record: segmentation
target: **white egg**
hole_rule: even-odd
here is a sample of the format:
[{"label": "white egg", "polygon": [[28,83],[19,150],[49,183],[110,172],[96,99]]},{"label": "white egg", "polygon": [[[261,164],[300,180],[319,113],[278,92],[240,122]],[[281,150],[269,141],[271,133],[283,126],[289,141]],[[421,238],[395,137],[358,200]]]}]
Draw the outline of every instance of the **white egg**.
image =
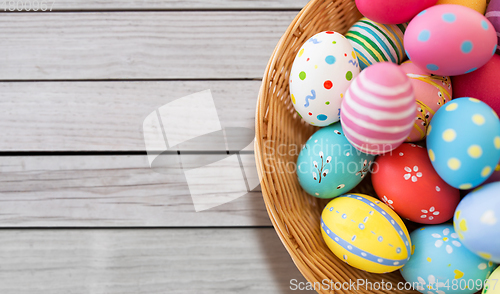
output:
[{"label": "white egg", "polygon": [[360,72],[358,61],[352,46],[344,36],[336,32],[330,31],[325,31],[315,35],[305,42],[299,50],[296,56],[291,70],[289,84],[292,103],[300,116],[310,124],[318,126],[326,126],[340,120],[340,110],[341,102],[351,82]]}]

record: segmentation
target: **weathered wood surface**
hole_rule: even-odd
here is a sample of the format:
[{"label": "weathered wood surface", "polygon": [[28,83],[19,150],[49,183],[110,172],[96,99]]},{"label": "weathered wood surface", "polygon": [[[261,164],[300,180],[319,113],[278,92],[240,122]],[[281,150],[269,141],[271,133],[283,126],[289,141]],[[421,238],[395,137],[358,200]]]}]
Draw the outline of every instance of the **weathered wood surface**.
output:
[{"label": "weathered wood surface", "polygon": [[0,80],[33,80],[154,79],[258,79],[262,77],[266,65],[273,49],[295,15],[298,11],[172,11],[170,12],[123,12],[55,13],[4,13],[0,19],[0,30],[2,65],[0,72]]},{"label": "weathered wood surface", "polygon": [[[300,9],[307,4],[308,0],[215,0],[206,1],[200,0],[87,0],[47,0],[47,7],[52,6],[52,11],[85,11],[89,10],[93,11],[97,10],[101,11],[110,10],[114,11],[131,10],[212,10],[220,9],[224,10],[231,9],[266,10],[271,9]],[[12,6],[7,6],[8,9]]]},{"label": "weathered wood surface", "polygon": [[181,230],[177,229],[75,230],[0,230],[0,293],[5,294],[30,294],[34,293],[55,294],[82,294],[86,293],[101,294],[131,294],[218,293],[290,293],[290,279],[305,281],[290,259],[272,228],[249,228],[247,229],[199,229]]},{"label": "weathered wood surface", "polygon": [[[257,226],[270,226],[271,224],[265,208],[261,193],[241,191],[242,197],[209,210],[196,212],[190,192],[194,187],[188,187],[183,170],[171,171],[167,174],[157,173],[150,168],[146,156],[136,155],[134,156],[30,156],[0,157],[0,227],[163,227]],[[223,189],[231,184],[236,185],[239,178],[236,170],[233,176],[226,176],[223,185],[215,186],[218,180],[212,172],[205,176],[212,184],[213,188]],[[207,188],[206,197],[211,192]],[[240,183],[244,189],[246,184]]]},{"label": "weathered wood surface", "polygon": [[[0,108],[2,112],[0,122],[0,151],[145,151],[145,145],[142,128],[144,119],[159,107],[187,95],[207,89],[211,90],[222,128],[241,127],[253,130],[256,104],[260,81],[151,81],[148,82],[0,82]],[[247,136],[235,140],[251,141],[252,137]]]},{"label": "weathered wood surface", "polygon": [[[272,229],[260,192],[251,192],[241,198],[206,211],[196,212],[183,171],[162,174],[150,169],[147,155],[112,155],[146,151],[141,127],[144,119],[159,107],[187,95],[211,88],[222,128],[253,128],[256,98],[264,70],[273,49],[284,31],[306,1],[253,1],[239,0],[189,1],[133,0],[56,0],[53,13],[0,13],[0,53],[3,59],[0,69],[0,151],[15,152],[28,151],[23,155],[0,157],[0,294],[62,293],[123,294],[138,293],[290,293],[290,279],[304,281]],[[31,151],[104,151],[111,155],[32,156]],[[229,185],[240,178],[228,178]]]}]

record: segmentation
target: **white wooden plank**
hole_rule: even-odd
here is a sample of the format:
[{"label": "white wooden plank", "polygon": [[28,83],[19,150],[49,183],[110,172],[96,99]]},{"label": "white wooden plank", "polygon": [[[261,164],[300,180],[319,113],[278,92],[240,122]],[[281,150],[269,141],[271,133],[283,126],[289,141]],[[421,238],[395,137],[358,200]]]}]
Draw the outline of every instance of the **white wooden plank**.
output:
[{"label": "white wooden plank", "polygon": [[[53,6],[51,11],[62,11],[111,10],[115,11],[128,10],[184,10],[207,9],[250,9],[254,10],[275,9],[300,9],[306,5],[309,0],[216,0],[207,1],[199,0],[106,0],[47,0],[48,7]],[[16,8],[15,3],[11,5],[7,2],[7,10],[12,10]],[[30,7],[25,5],[25,9]]]},{"label": "white wooden plank", "polygon": [[201,293],[290,293],[290,279],[297,279],[300,283],[305,281],[294,265],[272,228],[262,229],[244,229],[181,229],[139,230],[0,230],[0,249],[2,260],[0,264],[0,293],[5,294],[30,294],[34,293],[55,294],[87,294],[129,294],[146,293],[150,294]]},{"label": "white wooden plank", "polygon": [[[250,142],[253,137],[255,110],[260,81],[161,81],[159,82],[8,82],[0,83],[0,108],[2,112],[0,122],[0,151],[7,151],[95,151],[99,150],[118,151],[144,151],[143,123],[147,116],[161,106],[187,95],[207,89],[211,89],[212,94],[222,128],[248,128],[250,132],[242,136],[240,132],[233,135],[225,133],[231,142]],[[183,131],[179,128],[173,131]]]},{"label": "white wooden plank", "polygon": [[175,12],[59,13],[5,13],[0,19],[0,30],[2,65],[0,72],[0,80],[51,80],[114,79],[214,79],[261,78],[268,60],[277,42],[298,11],[198,11],[194,12],[174,11]]},{"label": "white wooden plank", "polygon": [[[183,171],[170,169],[168,173],[159,174],[150,168],[146,156],[30,156],[0,157],[0,227],[172,227],[247,226],[271,226],[260,191],[247,193],[245,183],[239,183],[245,189],[240,192],[241,197],[233,201],[207,210],[196,212],[190,192],[196,187],[188,187]],[[240,171],[237,166],[235,176],[227,176],[222,179],[213,173],[207,173],[206,178],[210,183],[211,191],[207,188],[205,195],[196,195],[207,199],[204,203],[216,197],[217,204],[224,203],[219,197],[224,194],[224,187],[238,184]],[[214,191],[218,182],[221,191]]]}]

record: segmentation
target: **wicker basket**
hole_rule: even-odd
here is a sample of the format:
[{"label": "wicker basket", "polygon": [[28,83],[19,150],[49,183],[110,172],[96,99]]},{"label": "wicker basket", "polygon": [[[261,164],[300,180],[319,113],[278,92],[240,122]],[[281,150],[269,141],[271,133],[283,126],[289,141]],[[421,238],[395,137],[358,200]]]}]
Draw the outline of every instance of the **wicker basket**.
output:
[{"label": "wicker basket", "polygon": [[[355,281],[359,279],[375,282],[391,282],[394,289],[398,282],[404,281],[399,272],[381,275],[368,273],[349,266],[335,256],[324,243],[320,230],[320,218],[322,210],[328,201],[312,197],[302,190],[298,182],[294,167],[300,148],[317,129],[306,123],[297,115],[291,102],[288,84],[291,67],[298,50],[307,39],[320,31],[331,30],[345,34],[350,26],[360,19],[361,15],[355,6],[354,0],[311,0],[295,18],[281,38],[270,59],[263,77],[256,113],[256,135],[255,152],[264,200],[271,220],[280,238],[299,270],[309,282],[321,282],[325,279],[335,282]],[[415,291],[381,290],[377,291],[360,287],[358,293],[419,293]],[[375,196],[370,184],[372,181],[368,178],[356,188],[360,192]],[[350,291],[335,290],[335,293],[353,293]],[[333,293],[319,289],[321,293]]]}]

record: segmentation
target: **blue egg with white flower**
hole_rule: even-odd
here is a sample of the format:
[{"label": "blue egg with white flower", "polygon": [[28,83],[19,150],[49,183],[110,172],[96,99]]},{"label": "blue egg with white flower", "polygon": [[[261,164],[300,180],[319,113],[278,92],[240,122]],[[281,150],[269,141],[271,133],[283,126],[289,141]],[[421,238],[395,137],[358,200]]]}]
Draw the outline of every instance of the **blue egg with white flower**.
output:
[{"label": "blue egg with white flower", "polygon": [[410,259],[400,271],[403,277],[407,282],[411,283],[414,288],[422,293],[449,294],[471,294],[481,290],[484,285],[484,281],[494,269],[496,265],[491,262],[476,255],[463,246],[459,239],[458,235],[451,224],[444,224],[442,225],[426,226],[412,232],[410,235],[412,246],[412,251]]},{"label": "blue egg with white flower", "polygon": [[465,97],[452,100],[441,107],[434,116],[428,128],[427,141],[428,154],[434,168],[441,178],[453,187],[460,189],[470,189],[478,186],[485,181],[491,175],[500,159],[500,122],[498,116],[491,107],[478,99]]},{"label": "blue egg with white flower", "polygon": [[326,199],[335,197],[346,193],[360,183],[369,171],[374,156],[360,152],[351,145],[347,140],[342,130],[341,123],[337,122],[327,127],[320,129],[309,138],[298,156],[296,170],[299,182],[303,189],[309,194],[316,197]]}]

